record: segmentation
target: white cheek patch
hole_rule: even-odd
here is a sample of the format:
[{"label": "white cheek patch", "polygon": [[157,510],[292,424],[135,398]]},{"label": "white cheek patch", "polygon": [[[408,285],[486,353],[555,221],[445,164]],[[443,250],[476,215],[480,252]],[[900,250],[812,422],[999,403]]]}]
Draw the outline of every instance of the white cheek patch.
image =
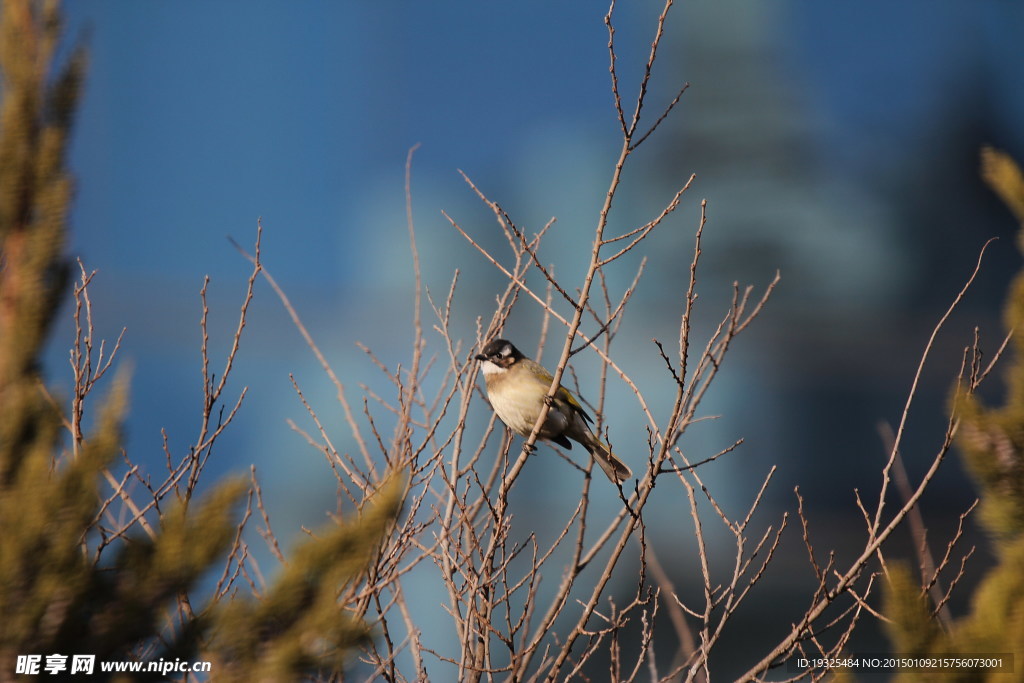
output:
[{"label": "white cheek patch", "polygon": [[483,374],[486,376],[489,375],[494,375],[503,373],[507,371],[505,368],[503,368],[488,360],[483,362],[481,366]]}]

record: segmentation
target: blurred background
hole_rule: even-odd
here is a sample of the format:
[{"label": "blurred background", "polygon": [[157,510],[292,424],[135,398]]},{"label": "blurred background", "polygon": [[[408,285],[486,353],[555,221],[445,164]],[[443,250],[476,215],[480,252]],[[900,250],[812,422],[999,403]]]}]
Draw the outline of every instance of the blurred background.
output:
[{"label": "blurred background", "polygon": [[[128,447],[134,460],[162,467],[162,428],[176,457],[184,454],[198,431],[201,405],[199,289],[208,274],[214,365],[227,354],[249,267],[226,237],[250,246],[262,216],[264,259],[355,399],[360,383],[391,396],[389,385],[355,343],[365,343],[392,368],[410,358],[413,283],[405,220],[403,179],[406,151],[421,142],[413,164],[414,215],[426,286],[441,297],[459,268],[454,333],[472,345],[478,316],[488,320],[504,279],[450,227],[441,210],[495,251],[507,250],[491,215],[457,174],[459,168],[530,233],[557,217],[540,253],[571,288],[582,282],[590,241],[621,139],[610,93],[604,7],[590,2],[408,3],[403,2],[304,3],[301,11],[286,3],[67,3],[69,35],[89,45],[90,65],[70,160],[77,182],[71,251],[98,273],[91,290],[98,335],[111,339],[127,326],[122,354],[134,365]],[[731,1],[681,3],[672,10],[647,101],[650,123],[685,81],[691,84],[674,113],[630,161],[609,229],[622,233],[654,217],[693,172],[698,176],[679,208],[647,245],[608,270],[613,295],[629,284],[643,254],[648,267],[613,348],[660,418],[666,417],[673,389],[650,339],[675,340],[702,198],[708,201],[696,337],[699,347],[724,311],[736,282],[762,290],[778,269],[783,279],[762,317],[740,338],[702,411],[720,418],[695,425],[682,442],[692,460],[707,457],[742,437],[742,448],[701,471],[708,486],[734,514],[742,514],[772,464],[779,466],[760,517],[765,526],[796,506],[792,487],[801,486],[820,548],[859,546],[865,534],[852,492],[876,489],[885,452],[882,430],[897,423],[924,343],[992,237],[978,281],[938,341],[911,416],[903,454],[913,480],[920,476],[944,437],[946,403],[962,354],[977,325],[989,354],[1000,343],[1002,294],[1021,263],[1012,217],[978,179],[978,151],[986,143],[1024,159],[1024,5],[1007,2],[866,1],[853,5],[795,0],[753,4]],[[232,388],[250,387],[243,409],[208,466],[209,478],[257,465],[276,532],[284,541],[325,521],[337,491],[322,459],[284,421],[309,422],[288,381],[292,372],[344,450],[346,437],[333,389],[265,282],[259,282]],[[789,534],[770,586],[757,593],[730,633],[744,669],[773,637],[760,632],[769,611],[782,625],[805,608],[812,577],[798,532]],[[572,509],[580,475],[556,457],[537,457],[526,470],[518,521],[529,531]],[[661,4],[622,2],[615,20],[620,86],[630,112]],[[683,496],[667,489],[657,508],[666,523],[652,530],[655,547],[682,596],[699,598],[691,534],[677,531],[689,515]],[[934,547],[941,549],[975,493],[955,458],[950,458],[922,505]],[[638,469],[646,441],[642,417],[625,385],[612,381],[605,412],[617,450]],[[538,307],[522,300],[505,334],[526,350],[535,348],[541,323]],[[69,312],[50,349],[50,382],[70,388],[66,351],[72,340]],[[574,360],[583,393],[596,391],[593,357]],[[980,545],[967,577],[975,580],[986,564],[985,540],[972,532],[965,546]],[[877,629],[867,629],[861,650],[885,650]],[[904,536],[892,545],[893,556],[913,556]],[[997,401],[1001,387],[996,377],[985,394]]]}]

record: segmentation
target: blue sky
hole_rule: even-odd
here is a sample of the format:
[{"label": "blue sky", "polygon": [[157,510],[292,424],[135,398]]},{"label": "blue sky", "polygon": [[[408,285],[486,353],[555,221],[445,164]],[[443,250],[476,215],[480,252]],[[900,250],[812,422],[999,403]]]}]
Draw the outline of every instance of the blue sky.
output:
[{"label": "blue sky", "polygon": [[[588,2],[130,2],[67,2],[68,32],[87,44],[91,61],[69,158],[77,182],[70,251],[98,273],[91,290],[98,334],[112,340],[126,326],[123,357],[133,368],[127,448],[135,460],[160,471],[164,429],[175,457],[184,455],[199,426],[199,288],[210,275],[212,365],[219,367],[228,348],[249,269],[226,236],[250,246],[262,216],[265,264],[280,282],[358,405],[358,386],[389,390],[355,342],[367,343],[391,367],[408,361],[412,305],[403,184],[405,154],[419,142],[413,169],[414,214],[428,288],[444,293],[456,268],[462,272],[454,328],[468,346],[504,282],[447,224],[442,209],[485,242],[495,238],[493,218],[459,178],[460,168],[530,232],[558,217],[541,253],[569,283],[579,283],[619,142],[609,87],[605,5]],[[1024,4],[994,1],[873,0],[851,4],[789,0],[676,2],[648,97],[656,113],[685,81],[691,85],[672,117],[634,158],[611,216],[613,231],[648,220],[693,172],[698,180],[647,251],[648,268],[616,343],[620,360],[657,408],[671,393],[650,338],[673,340],[701,198],[709,201],[697,336],[708,333],[736,281],[763,287],[778,268],[784,278],[764,315],[739,342],[704,408],[719,419],[698,424],[682,445],[698,458],[745,438],[744,447],[706,469],[705,480],[726,504],[747,502],[769,466],[780,465],[765,509],[792,508],[792,487],[801,484],[824,532],[843,536],[857,520],[850,489],[877,485],[878,425],[897,420],[923,341],[970,271],[982,242],[997,236],[977,286],[936,347],[904,452],[912,476],[941,440],[946,398],[961,351],[977,324],[990,350],[999,336],[1002,294],[1021,262],[1012,218],[977,178],[977,149],[991,143],[1024,160]],[[336,491],[322,458],[285,424],[309,425],[288,377],[293,374],[344,451],[349,446],[332,387],[266,285],[260,282],[226,400],[248,387],[246,403],[209,462],[210,478],[258,467],[275,530],[287,544],[302,524],[314,528],[334,509]],[[536,529],[567,510],[564,479],[577,474],[556,457],[537,457],[528,465],[518,523]],[[660,5],[646,0],[619,3],[616,36],[623,97],[631,103]],[[606,412],[620,456],[646,440],[634,403],[621,386],[610,385]],[[926,514],[958,515],[973,497],[954,458],[922,505]],[[67,393],[70,327],[66,314],[47,356],[50,382]],[[522,348],[532,348],[539,333],[538,311],[527,303],[518,306],[508,333]],[[650,532],[668,567],[684,566],[677,537]],[[608,271],[613,289],[631,280],[639,254]],[[587,387],[587,357],[573,360]]]},{"label": "blue sky", "polygon": [[[266,265],[285,287],[338,373],[351,387],[380,381],[354,342],[366,342],[393,365],[407,358],[411,283],[404,214],[403,177],[407,149],[420,142],[413,171],[415,214],[428,287],[444,292],[456,267],[464,274],[458,317],[464,339],[471,344],[476,316],[487,316],[502,280],[447,226],[442,209],[480,235],[493,228],[493,219],[465,187],[456,170],[462,169],[531,231],[558,216],[546,253],[572,283],[578,279],[619,140],[609,90],[604,6],[588,2],[420,3],[416,2],[68,2],[69,31],[89,45],[90,66],[70,159],[77,181],[71,250],[98,273],[92,296],[101,335],[111,338],[127,325],[124,353],[135,367],[128,447],[138,459],[160,464],[161,429],[167,429],[175,454],[183,453],[198,426],[200,378],[198,355],[199,286],[210,275],[214,359],[225,354],[248,268],[225,237],[250,245],[262,216]],[[877,422],[897,416],[919,348],[989,236],[1012,237],[1016,226],[976,178],[977,148],[990,142],[1024,158],[1024,9],[1009,2],[873,2],[852,4],[782,2],[687,2],[674,8],[650,95],[653,107],[666,103],[683,81],[692,83],[676,112],[638,156],[616,207],[619,225],[649,217],[693,171],[699,179],[657,247],[619,347],[642,380],[660,372],[649,337],[672,338],[676,309],[701,197],[709,199],[705,300],[722,301],[734,280],[762,285],[780,267],[784,284],[749,343],[741,348],[708,408],[726,416],[695,437],[692,448],[719,448],[744,435],[755,459],[721,464],[722,477],[747,476],[751,462],[792,462],[785,483],[835,468],[843,482],[856,480],[856,457],[878,447]],[[213,475],[259,466],[280,532],[322,522],[335,493],[323,463],[284,422],[304,417],[287,377],[293,372],[322,410],[337,418],[330,387],[268,288],[260,286],[231,391],[251,387],[245,408],[210,465]],[[617,37],[624,93],[634,91],[659,7],[653,2],[620,3]],[[1020,261],[1011,239],[1002,239],[958,330],[984,323],[996,338],[1001,292]],[[924,427],[939,419],[950,377],[943,367],[931,380]],[[53,340],[51,378],[66,385],[66,323]],[[515,319],[521,346],[532,347],[537,334],[537,312],[525,309]],[[537,477],[537,499],[557,499],[557,479]],[[939,354],[941,362],[956,359],[961,340],[955,337]],[[609,275],[620,285],[631,277],[634,260]],[[628,417],[627,396],[610,409]],[[824,465],[820,452],[847,448]],[[619,441],[644,437],[626,427]]]}]

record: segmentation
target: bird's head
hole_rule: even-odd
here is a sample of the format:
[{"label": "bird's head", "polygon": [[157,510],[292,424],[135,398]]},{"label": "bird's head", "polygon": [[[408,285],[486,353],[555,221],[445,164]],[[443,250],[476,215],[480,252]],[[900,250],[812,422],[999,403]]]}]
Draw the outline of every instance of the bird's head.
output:
[{"label": "bird's head", "polygon": [[505,339],[495,339],[486,344],[480,353],[475,356],[476,360],[482,361],[482,369],[485,375],[505,372],[525,356],[512,344]]}]

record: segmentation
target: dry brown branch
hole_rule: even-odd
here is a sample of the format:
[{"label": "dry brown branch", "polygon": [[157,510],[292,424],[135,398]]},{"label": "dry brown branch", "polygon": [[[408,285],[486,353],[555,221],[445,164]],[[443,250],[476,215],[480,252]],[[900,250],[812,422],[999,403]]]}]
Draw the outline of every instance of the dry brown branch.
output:
[{"label": "dry brown branch", "polygon": [[[82,422],[85,403],[94,386],[110,368],[116,358],[127,329],[123,327],[113,347],[105,359],[105,340],[100,341],[97,356],[93,359],[94,330],[91,301],[88,288],[97,271],[87,272],[81,259],[76,259],[80,273],[80,281],[75,285],[73,294],[75,304],[73,317],[75,325],[75,341],[70,352],[70,362],[74,379],[74,393],[72,399],[70,428],[72,435],[73,454],[77,457],[83,438]],[[84,324],[81,315],[84,309],[85,315]]]},{"label": "dry brown branch", "polygon": [[[464,288],[458,270],[446,275],[435,299],[421,264],[413,215],[412,148],[406,157],[404,194],[411,264],[413,308],[407,360],[394,365],[355,339],[376,381],[344,385],[298,314],[304,302],[292,302],[261,261],[259,224],[254,255],[236,246],[253,265],[232,340],[219,377],[211,369],[206,279],[200,292],[203,405],[198,433],[185,454],[177,453],[164,433],[165,475],[154,478],[129,461],[123,472],[105,474],[110,485],[101,502],[96,555],[137,525],[149,530],[171,492],[187,502],[198,488],[215,443],[239,411],[246,390],[232,403],[223,403],[257,278],[266,280],[334,388],[348,433],[332,437],[329,413],[290,376],[295,395],[311,423],[289,427],[324,457],[337,483],[335,516],[364,514],[389,473],[401,472],[403,510],[365,571],[330,594],[342,615],[368,621],[378,636],[360,649],[358,675],[390,681],[558,681],[574,679],[711,681],[718,665],[716,651],[781,551],[791,512],[767,513],[765,500],[780,466],[760,464],[750,479],[731,481],[728,496],[708,473],[745,443],[737,436],[701,453],[682,438],[695,424],[711,418],[700,409],[740,337],[761,313],[780,280],[778,274],[760,290],[733,282],[729,299],[706,330],[697,321],[707,203],[702,200],[684,290],[679,292],[671,343],[648,346],[625,319],[626,307],[637,305],[646,256],[624,290],[615,290],[627,254],[653,249],[696,181],[691,173],[647,224],[616,229],[613,211],[635,150],[666,121],[688,87],[683,86],[664,109],[647,119],[653,73],[674,0],[665,0],[658,16],[630,116],[625,114],[615,41],[615,1],[606,14],[613,107],[623,135],[590,239],[589,259],[578,284],[556,276],[565,268],[542,259],[541,247],[555,219],[531,235],[464,173],[461,178],[495,218],[498,242],[441,211],[454,230],[505,278],[490,313],[475,316],[475,336],[457,314]],[[754,655],[742,680],[759,680],[793,654],[837,655],[849,646],[864,616],[882,618],[875,604],[876,579],[887,571],[882,546],[900,525],[912,522],[922,555],[922,583],[941,612],[962,576],[969,551],[945,590],[939,576],[952,566],[968,510],[938,563],[927,551],[924,520],[915,521],[917,503],[946,455],[960,421],[952,415],[942,444],[915,486],[904,480],[899,449],[923,369],[939,332],[977,275],[979,264],[934,329],[925,347],[875,492],[855,491],[855,505],[869,532],[851,564],[812,536],[813,518],[798,487],[795,508],[810,569],[805,611],[788,624],[766,654]],[[530,436],[518,443],[489,409],[477,378],[476,349],[500,335],[515,306],[539,314],[540,338],[524,340],[539,361],[550,348],[552,383]],[[620,452],[631,454],[637,477],[613,487],[594,473],[592,459],[544,445],[561,457],[559,485],[572,504],[542,511],[525,475],[553,398],[561,385],[576,392],[596,420],[595,433]],[[248,548],[249,519],[278,563],[290,565],[272,528],[254,467],[249,498],[213,592],[225,600],[246,586],[259,597],[267,585]],[[76,289],[75,399],[66,423],[79,438],[86,399],[121,347],[94,346],[88,286],[93,277],[80,263],[81,287]],[[693,548],[694,575],[681,580],[662,567],[654,539],[665,533]],[[639,410],[647,438],[638,443],[603,415],[623,391]],[[983,366],[976,338],[958,379],[969,392],[977,388],[1008,344],[1007,336],[991,362]],[[618,353],[624,337],[640,363],[660,369],[658,381],[634,381]],[[655,636],[667,617],[678,643],[656,657]],[[685,528],[664,529],[663,505],[690,513]],[[166,624],[173,630],[192,613],[184,594]],[[886,508],[890,480],[901,489],[902,501],[895,511]],[[790,679],[819,679],[824,672],[809,670]],[[340,680],[340,672],[325,672],[323,680]]]},{"label": "dry brown branch", "polygon": [[262,494],[262,490],[256,477],[256,469],[254,465],[250,467],[250,474],[252,485],[252,491],[255,496],[256,504],[263,524],[262,528],[258,529],[260,536],[264,539],[273,555],[282,565],[287,564],[287,560],[281,550],[277,539],[271,527],[269,516],[265,508]]},{"label": "dry brown branch", "polygon": [[316,357],[322,368],[335,386],[337,399],[342,407],[353,437],[359,446],[359,450],[367,464],[372,466],[372,458],[363,439],[361,431],[347,398],[344,386],[338,378],[303,323],[294,307],[277,282],[272,276],[261,264],[257,266],[258,262],[258,253],[254,256],[245,251],[241,246],[232,241],[238,251],[257,268],[257,272],[261,274],[277,295],[296,328]]},{"label": "dry brown branch", "polygon": [[[905,404],[889,458],[882,470],[882,479],[878,503],[869,528],[869,538],[859,556],[842,572],[837,574],[834,584],[826,588],[824,581],[831,569],[819,570],[814,561],[812,549],[808,541],[808,549],[824,590],[820,595],[816,594],[802,620],[769,653],[743,675],[740,680],[755,680],[776,663],[791,655],[797,644],[811,634],[811,627],[840,595],[847,594],[861,576],[870,559],[877,554],[882,545],[896,529],[900,527],[909,513],[914,508],[949,451],[960,421],[955,413],[950,416],[944,438],[929,467],[905,502],[888,521],[882,521],[886,493],[896,455],[899,449],[910,408],[914,401],[925,362],[929,356],[939,332],[973,283],[980,269],[982,257],[991,240],[982,247],[975,267],[947,310],[933,329],[924,349]],[[967,368],[964,362],[959,373],[959,381],[963,380]]]}]

